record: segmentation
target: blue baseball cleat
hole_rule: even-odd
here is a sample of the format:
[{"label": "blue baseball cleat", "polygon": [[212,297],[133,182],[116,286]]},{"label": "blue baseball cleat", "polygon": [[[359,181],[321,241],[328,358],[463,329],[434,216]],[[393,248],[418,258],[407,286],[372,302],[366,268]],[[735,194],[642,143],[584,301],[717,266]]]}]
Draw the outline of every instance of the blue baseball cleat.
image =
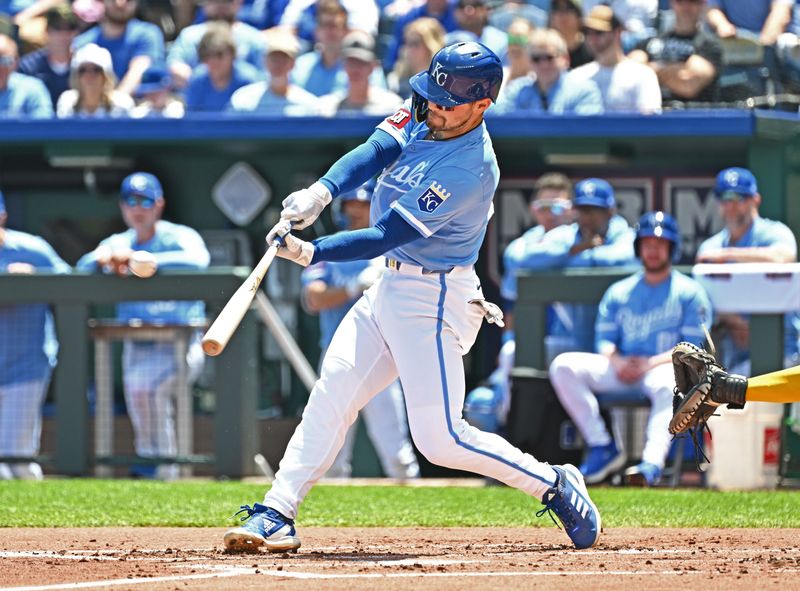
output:
[{"label": "blue baseball cleat", "polygon": [[293,521],[270,507],[255,503],[253,508],[247,505],[241,507],[235,515],[247,511],[247,516],[240,519],[243,521],[248,520],[245,525],[228,530],[223,537],[226,550],[237,552],[250,552],[257,551],[260,546],[264,546],[270,552],[295,552],[302,544],[297,536]]},{"label": "blue baseball cleat", "polygon": [[662,469],[656,465],[648,462],[641,462],[641,463],[626,470],[624,474],[626,484],[630,486],[639,486],[646,487],[655,486],[660,481],[662,473]]},{"label": "blue baseball cleat", "polygon": [[542,502],[545,507],[536,513],[537,517],[549,512],[555,513],[563,525],[564,529],[577,549],[582,549],[594,546],[598,541],[601,531],[601,519],[600,514],[590,498],[580,471],[574,465],[566,464],[562,466],[553,466],[558,478],[554,486],[545,493]]},{"label": "blue baseball cleat", "polygon": [[625,464],[626,458],[624,451],[620,450],[614,440],[606,446],[595,446],[589,447],[585,459],[579,468],[587,484],[594,484],[602,482],[606,477],[623,468]]}]

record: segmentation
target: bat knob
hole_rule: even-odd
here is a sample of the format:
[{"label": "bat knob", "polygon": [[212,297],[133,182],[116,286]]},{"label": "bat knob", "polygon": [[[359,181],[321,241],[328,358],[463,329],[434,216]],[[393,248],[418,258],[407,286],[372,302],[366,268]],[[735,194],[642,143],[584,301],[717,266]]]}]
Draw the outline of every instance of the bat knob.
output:
[{"label": "bat knob", "polygon": [[202,348],[205,354],[209,356],[216,356],[220,354],[223,349],[218,341],[210,339],[204,339],[202,342]]}]

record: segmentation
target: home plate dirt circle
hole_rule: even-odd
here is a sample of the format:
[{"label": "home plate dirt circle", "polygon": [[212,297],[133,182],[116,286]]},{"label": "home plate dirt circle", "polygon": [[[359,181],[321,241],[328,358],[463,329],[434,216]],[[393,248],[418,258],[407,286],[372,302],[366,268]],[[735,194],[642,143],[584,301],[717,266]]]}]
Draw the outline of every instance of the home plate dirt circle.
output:
[{"label": "home plate dirt circle", "polygon": [[555,528],[301,528],[303,546],[297,554],[232,554],[222,551],[222,528],[144,528],[4,529],[0,548],[0,590],[100,589],[179,590],[298,590],[325,589],[349,591],[414,588],[460,590],[484,586],[507,591],[541,586],[550,589],[634,589],[685,588],[702,586],[703,590],[800,589],[800,529],[607,529],[596,548],[580,551],[571,550],[564,533]]}]

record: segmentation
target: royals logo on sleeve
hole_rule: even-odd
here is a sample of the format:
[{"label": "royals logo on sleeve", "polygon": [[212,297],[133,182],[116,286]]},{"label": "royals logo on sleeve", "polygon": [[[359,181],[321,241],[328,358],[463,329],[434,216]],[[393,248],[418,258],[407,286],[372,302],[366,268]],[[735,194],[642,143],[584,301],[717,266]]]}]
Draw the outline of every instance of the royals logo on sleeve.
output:
[{"label": "royals logo on sleeve", "polygon": [[435,182],[433,182],[429,188],[424,191],[417,201],[419,210],[425,213],[432,213],[445,201],[452,195],[444,189],[442,185]]},{"label": "royals logo on sleeve", "polygon": [[410,112],[406,109],[399,109],[396,113],[386,119],[388,123],[397,129],[401,129],[410,121],[411,117]]}]

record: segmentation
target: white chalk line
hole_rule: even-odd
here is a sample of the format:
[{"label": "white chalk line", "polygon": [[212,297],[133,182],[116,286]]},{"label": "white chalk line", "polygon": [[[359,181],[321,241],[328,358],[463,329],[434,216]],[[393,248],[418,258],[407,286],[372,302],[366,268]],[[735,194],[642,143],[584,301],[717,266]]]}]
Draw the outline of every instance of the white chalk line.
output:
[{"label": "white chalk line", "polygon": [[292,572],[272,570],[230,568],[209,573],[154,577],[115,579],[46,585],[14,587],[1,587],[2,591],[49,591],[61,589],[82,589],[128,585],[135,585],[229,577],[248,575],[260,575],[272,577],[305,580],[362,579],[404,578],[488,577],[544,577],[557,576],[561,577],[578,576],[662,576],[686,574],[702,574],[702,571],[542,571],[538,572],[518,571],[437,573],[316,573],[297,571]]}]

